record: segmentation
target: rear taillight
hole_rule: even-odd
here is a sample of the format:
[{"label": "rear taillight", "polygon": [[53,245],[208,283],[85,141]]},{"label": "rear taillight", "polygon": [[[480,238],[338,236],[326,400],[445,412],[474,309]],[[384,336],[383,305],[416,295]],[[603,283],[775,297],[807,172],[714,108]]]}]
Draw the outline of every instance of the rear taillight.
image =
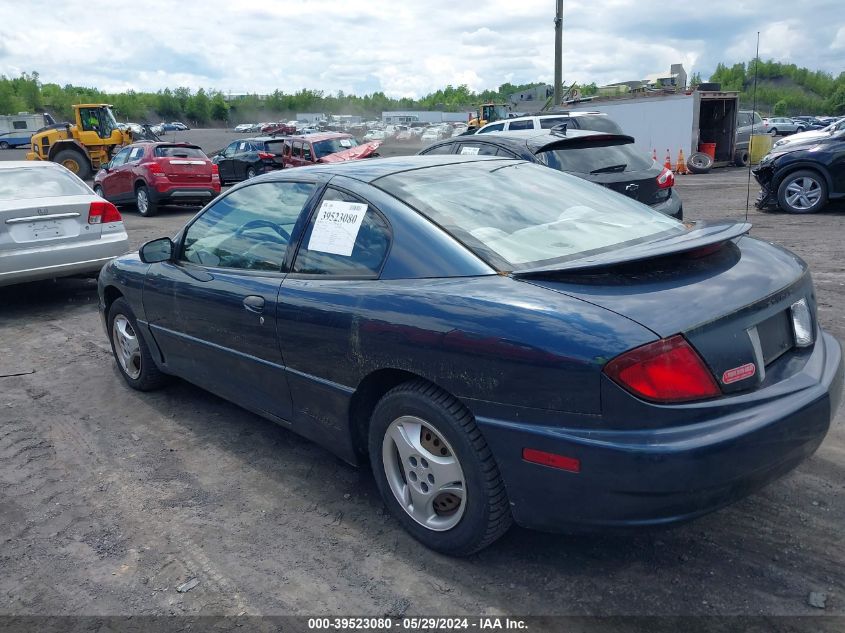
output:
[{"label": "rear taillight", "polygon": [[664,167],[660,174],[656,178],[658,189],[667,189],[673,187],[675,183],[675,179],[672,171],[665,167]]},{"label": "rear taillight", "polygon": [[110,202],[102,200],[93,202],[90,204],[88,216],[88,224],[98,224],[115,222],[123,220],[117,208]]},{"label": "rear taillight", "polygon": [[219,174],[219,167],[217,164],[213,163],[212,163],[211,167],[212,171],[212,174]]},{"label": "rear taillight", "polygon": [[721,394],[720,390],[707,366],[682,335],[675,336],[650,343],[625,353],[608,362],[603,369],[604,373],[618,384],[635,395],[644,399],[657,402],[682,402],[715,397]]},{"label": "rear taillight", "polygon": [[163,173],[163,169],[161,165],[156,162],[152,161],[146,164],[148,171],[153,174],[159,174]]},{"label": "rear taillight", "polygon": [[275,155],[273,153],[263,152],[258,152],[258,157],[263,160],[273,159]]}]

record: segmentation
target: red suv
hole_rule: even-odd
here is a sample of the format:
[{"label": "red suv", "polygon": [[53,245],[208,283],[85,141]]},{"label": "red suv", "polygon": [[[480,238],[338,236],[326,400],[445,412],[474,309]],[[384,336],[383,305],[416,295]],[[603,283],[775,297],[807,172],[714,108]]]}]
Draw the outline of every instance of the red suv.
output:
[{"label": "red suv", "polygon": [[152,216],[161,204],[185,204],[202,206],[220,193],[221,188],[217,166],[203,152],[198,146],[182,143],[140,142],[125,147],[95,174],[94,191],[102,197],[116,204],[135,202],[141,216]]}]

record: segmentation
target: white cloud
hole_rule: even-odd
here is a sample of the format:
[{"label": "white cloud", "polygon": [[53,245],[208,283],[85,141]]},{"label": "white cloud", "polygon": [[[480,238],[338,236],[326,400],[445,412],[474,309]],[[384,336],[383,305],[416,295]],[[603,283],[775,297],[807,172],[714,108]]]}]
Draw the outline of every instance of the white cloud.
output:
[{"label": "white cloud", "polygon": [[[155,90],[168,86],[204,87],[234,92],[270,93],[277,88],[289,92],[304,88],[361,93],[381,90],[392,96],[419,96],[449,84],[466,84],[473,89],[494,88],[505,82],[552,81],[554,1],[548,0],[489,0],[479,7],[451,1],[399,2],[392,0],[256,0],[238,4],[227,0],[186,0],[177,4],[163,0],[112,0],[107,9],[96,12],[102,19],[86,20],[84,33],[67,25],[78,23],[78,16],[90,14],[90,3],[68,0],[58,5],[48,0],[15,3],[15,23],[39,25],[38,29],[14,31],[0,44],[0,72],[10,75],[38,69],[43,81],[99,87],[108,90]],[[708,77],[718,61],[733,63],[753,58],[756,32],[761,30],[761,56],[837,73],[845,67],[845,17],[839,0],[806,0],[799,11],[787,0],[712,0],[707,3],[667,3],[663,0],[564,0],[564,80],[601,83],[640,78],[678,61]]]}]

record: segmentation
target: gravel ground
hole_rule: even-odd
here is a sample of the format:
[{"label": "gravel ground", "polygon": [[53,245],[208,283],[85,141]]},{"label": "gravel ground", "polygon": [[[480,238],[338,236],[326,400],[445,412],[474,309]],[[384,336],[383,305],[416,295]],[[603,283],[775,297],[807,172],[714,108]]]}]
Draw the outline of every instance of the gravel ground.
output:
[{"label": "gravel ground", "polygon": [[[803,615],[845,615],[845,408],[838,412],[833,429],[815,456],[765,490],[720,512],[671,530],[592,536],[547,535],[516,528],[494,546],[468,559],[450,559],[423,549],[386,514],[369,471],[352,469],[309,441],[181,381],[157,393],[143,394],[128,390],[116,370],[97,312],[95,282],[73,279],[0,288],[0,614],[338,614]],[[809,262],[814,272],[822,326],[845,341],[845,266],[842,207],[805,218],[750,209],[754,235],[790,247]],[[707,175],[678,178],[687,219],[745,217],[746,171],[722,169]],[[124,214],[133,247],[152,237],[173,234],[194,212],[170,209],[148,220],[127,209]],[[236,136],[231,132],[209,130],[178,134],[212,152]],[[809,605],[809,592],[826,593],[825,611]],[[174,588],[194,577],[200,584],[184,594]],[[23,151],[6,151],[0,159],[23,158]]]}]

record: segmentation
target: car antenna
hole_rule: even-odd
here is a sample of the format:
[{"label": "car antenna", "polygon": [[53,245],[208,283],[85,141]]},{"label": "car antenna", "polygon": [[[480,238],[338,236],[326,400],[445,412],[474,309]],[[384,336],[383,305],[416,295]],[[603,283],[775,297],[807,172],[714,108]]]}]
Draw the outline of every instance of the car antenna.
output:
[{"label": "car antenna", "polygon": [[753,94],[753,102],[751,120],[752,121],[749,139],[749,155],[747,179],[747,190],[745,216],[745,221],[748,221],[751,179],[752,172],[750,156],[751,143],[754,136],[754,127],[757,103],[756,97],[757,93],[757,85],[759,61],[759,49],[760,33],[758,30],[757,35],[757,43],[755,56]]}]

